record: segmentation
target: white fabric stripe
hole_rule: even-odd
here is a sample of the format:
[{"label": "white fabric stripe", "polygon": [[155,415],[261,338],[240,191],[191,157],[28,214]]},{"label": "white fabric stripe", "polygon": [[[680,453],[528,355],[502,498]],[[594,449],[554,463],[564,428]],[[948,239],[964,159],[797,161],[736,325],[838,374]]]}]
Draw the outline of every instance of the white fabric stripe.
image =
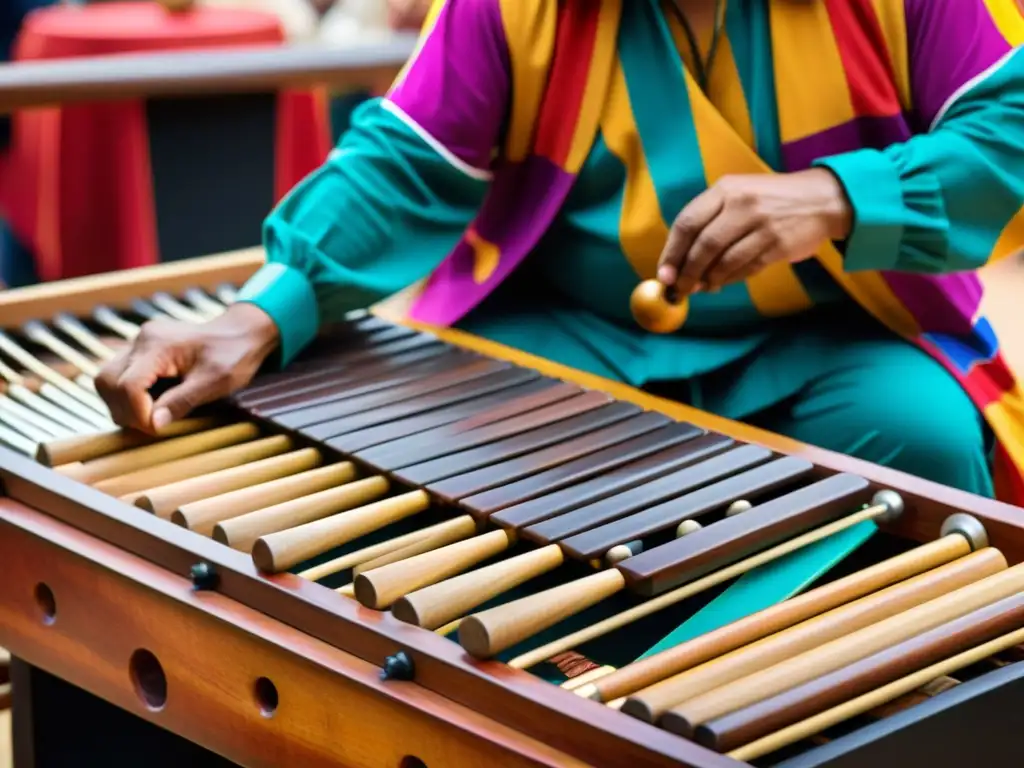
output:
[{"label": "white fabric stripe", "polygon": [[456,156],[413,119],[394,103],[386,99],[381,99],[381,107],[399,119],[416,134],[432,149],[447,162],[462,173],[474,179],[485,181],[490,181],[493,177],[493,173],[488,170],[477,168],[467,163]]},{"label": "white fabric stripe", "polygon": [[950,95],[935,115],[929,127],[929,131],[933,130],[953,105],[969,91],[1003,67],[1021,48],[1015,47],[986,69],[963,84]]}]

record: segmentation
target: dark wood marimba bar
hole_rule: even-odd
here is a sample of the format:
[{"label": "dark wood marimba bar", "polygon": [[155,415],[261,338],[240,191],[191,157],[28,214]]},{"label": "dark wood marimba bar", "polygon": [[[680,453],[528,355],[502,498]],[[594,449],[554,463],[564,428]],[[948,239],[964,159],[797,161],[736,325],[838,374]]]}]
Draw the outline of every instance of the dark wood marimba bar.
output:
[{"label": "dark wood marimba bar", "polygon": [[453,331],[407,327],[390,322],[386,309],[356,315],[330,329],[286,371],[264,373],[230,402],[205,409],[156,438],[114,429],[91,384],[98,366],[151,320],[201,322],[224,311],[261,256],[251,252],[12,292],[0,299],[3,394],[0,398],[0,559],[11,564],[0,603],[0,641],[15,655],[15,717],[26,691],[20,739],[35,750],[34,765],[56,765],[57,747],[44,738],[55,705],[90,696],[95,728],[116,726],[126,738],[208,765],[758,765],[962,765],[969,757],[997,767],[1015,762],[1014,715],[1022,700],[1018,646],[1024,638],[1024,537],[1020,510],[783,439]]}]

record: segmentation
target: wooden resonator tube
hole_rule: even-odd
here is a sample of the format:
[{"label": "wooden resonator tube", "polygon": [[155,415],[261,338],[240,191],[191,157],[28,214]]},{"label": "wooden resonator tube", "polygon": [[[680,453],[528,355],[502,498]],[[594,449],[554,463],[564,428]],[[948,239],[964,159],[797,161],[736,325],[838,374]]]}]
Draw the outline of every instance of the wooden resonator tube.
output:
[{"label": "wooden resonator tube", "polygon": [[996,654],[1024,643],[1024,629],[1018,629],[917,671],[750,743],[729,752],[729,757],[741,761],[754,760],[819,733],[833,726],[873,710],[917,690],[931,682],[989,658]]},{"label": "wooden resonator tube", "polygon": [[698,742],[717,751],[724,752],[755,740],[901,678],[920,669],[1024,627],[1024,593],[1018,593],[984,606],[855,662],[778,694],[726,714],[699,726],[694,734]]},{"label": "wooden resonator tube", "polygon": [[664,728],[689,737],[697,726],[715,718],[762,700],[821,675],[826,674],[958,617],[1024,590],[1024,565],[1010,568],[839,638],[699,695],[688,694],[686,700],[675,705],[661,717],[660,723]]},{"label": "wooden resonator tube", "polygon": [[804,653],[832,640],[846,636],[896,613],[903,612],[1007,569],[1005,558],[996,549],[986,548],[827,612],[666,679],[629,697],[622,708],[622,712],[649,722],[658,722],[667,711],[686,700],[739,680],[748,675]]},{"label": "wooden resonator tube", "polygon": [[171,424],[155,436],[133,430],[115,429],[101,433],[91,434],[51,441],[40,444],[36,457],[37,461],[49,467],[87,462],[94,459],[176,437],[188,435],[214,428],[218,423],[215,418],[206,417],[185,419]]},{"label": "wooden resonator tube", "polygon": [[[341,462],[311,469],[195,501],[183,504],[171,514],[172,522],[208,536],[214,535],[219,525],[234,519],[295,500],[301,499],[352,481],[357,477],[355,467],[349,462]],[[216,538],[227,543],[231,542],[230,532],[222,529]]]},{"label": "wooden resonator tube", "polygon": [[223,495],[241,489],[249,488],[319,467],[323,460],[320,452],[313,448],[303,448],[202,475],[150,488],[136,497],[134,504],[151,512],[162,518],[169,519],[174,512],[186,504]]},{"label": "wooden resonator tube", "polygon": [[328,517],[262,537],[256,540],[252,548],[253,560],[259,569],[276,574],[327,550],[353,541],[366,534],[413,515],[426,511],[430,506],[430,497],[425,491],[419,490],[399,495]]},{"label": "wooden resonator tube", "polygon": [[[627,571],[645,573],[642,580],[632,580],[632,587],[643,594],[650,590],[652,582],[666,585],[673,582],[661,576],[660,571],[692,573],[695,580],[715,570],[743,560],[744,556],[833,520],[868,497],[868,486],[864,479],[849,475],[837,475],[767,502],[740,516],[724,519],[708,527],[631,558],[608,570],[466,617],[460,627],[460,642],[467,651],[478,658],[488,658],[627,587]],[[606,542],[606,533],[584,532],[589,539]]]},{"label": "wooden resonator tube", "polygon": [[953,533],[814,589],[665,651],[628,665],[590,684],[576,688],[576,694],[604,702],[610,702],[631,694],[681,672],[873,593],[963,557],[972,552],[972,545],[964,535]]}]

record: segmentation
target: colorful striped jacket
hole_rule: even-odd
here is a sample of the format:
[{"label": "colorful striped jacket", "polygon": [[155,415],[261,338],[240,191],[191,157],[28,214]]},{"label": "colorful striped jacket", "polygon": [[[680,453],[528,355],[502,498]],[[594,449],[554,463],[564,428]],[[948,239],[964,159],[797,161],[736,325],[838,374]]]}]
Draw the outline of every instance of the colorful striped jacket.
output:
[{"label": "colorful striped jacket", "polygon": [[[633,0],[451,0],[436,3],[417,52],[388,95],[388,105],[421,131],[425,140],[468,173],[492,177],[490,192],[476,219],[441,266],[419,287],[410,318],[434,325],[452,325],[478,304],[528,256],[558,213],[594,140],[616,62],[616,43],[622,4]],[[875,157],[885,146],[942,126],[958,115],[963,92],[982,89],[998,100],[1001,74],[1024,36],[1024,20],[1014,0],[767,0],[769,8],[783,159],[787,172],[804,169],[822,158],[843,154],[843,161],[879,176],[874,211],[902,203]],[[974,271],[935,274],[858,270],[853,254],[872,243],[844,243],[845,257],[833,244],[823,246],[816,258],[854,300],[896,333],[923,348],[952,372],[984,415],[997,438],[995,468],[997,492],[1002,499],[1024,505],[1024,395],[999,352],[994,332],[979,312],[983,287]],[[772,172],[689,80],[690,102],[709,186],[726,174]],[[748,283],[756,304],[769,314],[792,314],[809,307],[809,300],[788,264],[772,266]],[[1004,200],[1003,210],[984,212],[1002,233],[987,256],[993,261],[1024,247],[1023,200]],[[970,249],[968,225],[963,239],[951,245]],[[501,135],[500,148],[487,138]],[[458,88],[444,87],[458,78]]]}]

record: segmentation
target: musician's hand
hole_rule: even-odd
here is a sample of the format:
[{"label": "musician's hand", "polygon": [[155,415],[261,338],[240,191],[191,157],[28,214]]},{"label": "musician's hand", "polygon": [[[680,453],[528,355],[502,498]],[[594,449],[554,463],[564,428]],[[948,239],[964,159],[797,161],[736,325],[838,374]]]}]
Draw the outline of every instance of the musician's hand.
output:
[{"label": "musician's hand", "polygon": [[[145,324],[132,346],[108,363],[96,380],[97,389],[119,425],[155,433],[171,422],[182,418],[195,408],[223,397],[246,385],[278,343],[278,332],[275,324],[263,311],[251,304],[240,303],[233,306],[220,317],[198,326],[170,320],[157,320]],[[180,383],[160,395],[154,403],[149,391],[159,379],[180,378]]]},{"label": "musician's hand", "polygon": [[846,239],[852,225],[852,210],[842,185],[830,171],[821,167],[795,173],[776,175],[743,175],[726,177],[693,199],[676,217],[660,260],[657,274],[659,281],[668,286],[675,285],[679,296],[686,296],[697,290],[715,290],[726,284],[743,280],[775,262],[784,261],[794,263],[811,257],[824,241]]}]

